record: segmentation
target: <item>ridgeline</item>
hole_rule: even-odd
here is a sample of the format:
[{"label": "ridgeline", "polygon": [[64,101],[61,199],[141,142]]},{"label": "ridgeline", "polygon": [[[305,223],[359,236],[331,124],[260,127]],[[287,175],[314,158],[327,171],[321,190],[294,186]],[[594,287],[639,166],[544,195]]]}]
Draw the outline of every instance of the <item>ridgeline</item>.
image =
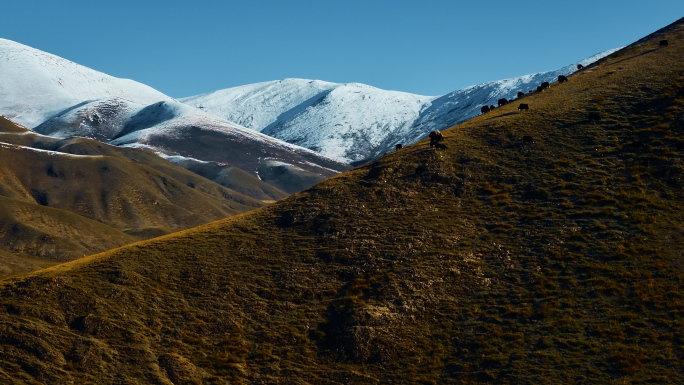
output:
[{"label": "ridgeline", "polygon": [[[258,383],[262,384],[601,383],[684,383],[684,305],[682,248],[684,244],[684,19],[568,77],[568,81],[534,93],[442,132],[447,150],[435,149],[425,139],[261,209],[0,282],[0,382],[14,384],[118,383],[197,384]],[[518,111],[519,102],[529,104],[529,111]]]}]

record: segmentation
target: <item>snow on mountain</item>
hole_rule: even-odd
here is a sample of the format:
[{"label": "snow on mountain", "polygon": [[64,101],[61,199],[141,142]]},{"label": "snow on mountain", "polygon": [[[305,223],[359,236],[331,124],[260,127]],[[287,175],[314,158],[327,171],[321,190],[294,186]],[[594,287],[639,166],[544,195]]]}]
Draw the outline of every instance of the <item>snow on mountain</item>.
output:
[{"label": "snow on mountain", "polygon": [[267,82],[217,91],[212,93],[179,100],[226,119],[240,122],[247,127],[300,146],[308,148],[339,161],[352,162],[365,159],[378,148],[384,148],[388,134],[409,130],[412,122],[418,118],[422,109],[433,97],[394,91],[387,91],[359,83],[340,84],[302,79],[287,79],[280,81]]},{"label": "snow on mountain", "polygon": [[163,100],[172,100],[171,98],[145,85],[132,80],[116,78],[80,65],[59,57],[6,39],[0,39],[0,112],[13,121],[32,128],[54,115],[77,104],[97,99],[116,97],[140,104],[148,104]]},{"label": "snow on mountain", "polygon": [[114,139],[123,131],[127,122],[141,110],[146,107],[145,105],[128,101],[117,97],[102,99],[81,103],[57,114],[32,129],[41,134],[62,138],[77,136],[87,137],[104,142]]},{"label": "snow on mountain", "polygon": [[430,131],[446,129],[480,114],[480,108],[485,105],[497,105],[497,101],[502,98],[509,100],[516,99],[518,92],[528,93],[535,90],[542,82],[555,82],[560,75],[568,76],[577,70],[577,63],[586,66],[618,50],[618,48],[605,51],[557,70],[533,74],[502,80],[489,82],[460,89],[433,100],[429,106],[423,111],[420,117],[413,122],[409,135],[403,138],[405,143],[412,143],[426,136]]},{"label": "snow on mountain", "polygon": [[[39,133],[59,138],[78,136],[87,137],[114,145],[149,148],[161,155],[188,157],[235,167],[284,191],[297,192],[350,167],[346,164],[327,158],[310,150],[267,136],[175,100],[149,87],[131,80],[115,78],[64,59],[12,41],[0,39],[0,114]],[[271,181],[263,175],[274,175]],[[247,178],[244,174],[240,174],[243,181]],[[281,164],[289,165],[285,170]]]},{"label": "snow on mountain", "polygon": [[[325,157],[311,150],[303,148],[246,128],[185,104],[174,101],[163,101],[148,105],[138,104],[118,98],[110,98],[79,104],[60,113],[35,128],[36,132],[54,137],[63,138],[78,136],[93,138],[116,146],[147,148],[164,157],[193,159],[236,167],[279,189],[291,193],[301,190],[347,169],[348,165]],[[289,165],[283,169],[283,164]]]},{"label": "snow on mountain", "polygon": [[[493,104],[500,98],[514,98],[518,91],[534,90],[542,81],[555,81],[559,75],[568,75],[576,69],[576,63],[558,70],[476,85],[441,96],[424,96],[385,90],[357,83],[339,84],[315,80],[291,79],[246,85],[182,99],[183,104],[145,85],[129,80],[115,78],[58,57],[8,40],[0,39],[0,113],[43,134],[58,137],[82,136],[117,145],[149,148],[165,156],[178,156],[232,165],[292,193],[348,167],[344,163],[362,163],[393,150],[397,143],[410,144],[426,136],[430,131],[447,128],[478,114],[481,106]],[[610,50],[578,62],[587,65],[609,54]]]},{"label": "snow on mountain", "polygon": [[[261,132],[272,123],[278,121],[280,116],[287,111],[297,111],[305,108],[319,98],[321,94],[332,91],[338,84],[315,80],[293,79],[258,83],[220,90],[208,94],[179,99],[179,101],[210,112],[229,121],[234,122],[248,128]],[[234,109],[234,105],[240,105],[241,109]]]},{"label": "snow on mountain", "polygon": [[518,92],[528,93],[544,81],[553,82],[561,75],[568,75],[575,71],[577,64],[588,65],[616,50],[609,50],[560,69],[467,87],[442,96],[435,97],[383,90],[357,83],[341,84],[302,79],[289,79],[254,84],[221,90],[206,94],[180,99],[184,103],[276,138],[308,148],[340,161],[357,164],[373,159],[387,152],[392,151],[397,143],[410,144],[424,137],[431,131],[445,129],[479,114],[481,106],[495,104],[499,98],[514,99]]}]

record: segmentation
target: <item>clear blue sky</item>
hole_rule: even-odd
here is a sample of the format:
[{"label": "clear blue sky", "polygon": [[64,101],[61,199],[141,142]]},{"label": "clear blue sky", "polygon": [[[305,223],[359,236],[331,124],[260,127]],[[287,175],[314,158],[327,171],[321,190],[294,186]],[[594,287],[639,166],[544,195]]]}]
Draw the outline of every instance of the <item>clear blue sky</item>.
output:
[{"label": "clear blue sky", "polygon": [[296,77],[343,83],[358,82],[381,88],[425,95],[440,95],[469,85],[559,68],[604,50],[626,45],[684,16],[684,0],[610,1],[456,1],[358,0],[330,1],[323,0],[161,1],[144,0],[86,1],[75,0],[49,1],[15,0],[3,2],[0,36],[62,57],[113,76],[136,80],[177,98],[250,83]]}]

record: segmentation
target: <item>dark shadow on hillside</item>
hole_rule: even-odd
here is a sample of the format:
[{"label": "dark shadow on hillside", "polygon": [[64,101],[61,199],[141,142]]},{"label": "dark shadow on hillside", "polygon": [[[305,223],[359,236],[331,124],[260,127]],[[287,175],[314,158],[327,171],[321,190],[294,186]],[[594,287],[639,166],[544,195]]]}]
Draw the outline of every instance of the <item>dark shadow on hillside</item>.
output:
[{"label": "dark shadow on hillside", "polygon": [[504,114],[490,117],[484,120],[492,120],[500,118],[515,115],[519,113],[517,112],[511,112]]},{"label": "dark shadow on hillside", "polygon": [[[631,56],[615,62],[610,64],[613,65],[619,64],[621,63],[628,60],[634,59],[634,58],[648,54],[658,50],[659,49],[650,49],[652,50],[645,51],[639,54]],[[612,54],[614,55],[610,55],[610,57],[611,57],[616,54]]]}]

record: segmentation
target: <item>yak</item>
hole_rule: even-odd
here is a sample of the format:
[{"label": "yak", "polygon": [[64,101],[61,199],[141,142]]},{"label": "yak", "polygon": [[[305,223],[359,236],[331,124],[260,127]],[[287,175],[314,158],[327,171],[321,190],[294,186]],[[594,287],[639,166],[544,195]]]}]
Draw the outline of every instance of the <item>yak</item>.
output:
[{"label": "yak", "polygon": [[433,146],[437,148],[438,149],[447,149],[447,146],[441,143],[444,139],[443,134],[439,131],[434,131],[429,133],[430,142],[430,146],[433,147]]}]

